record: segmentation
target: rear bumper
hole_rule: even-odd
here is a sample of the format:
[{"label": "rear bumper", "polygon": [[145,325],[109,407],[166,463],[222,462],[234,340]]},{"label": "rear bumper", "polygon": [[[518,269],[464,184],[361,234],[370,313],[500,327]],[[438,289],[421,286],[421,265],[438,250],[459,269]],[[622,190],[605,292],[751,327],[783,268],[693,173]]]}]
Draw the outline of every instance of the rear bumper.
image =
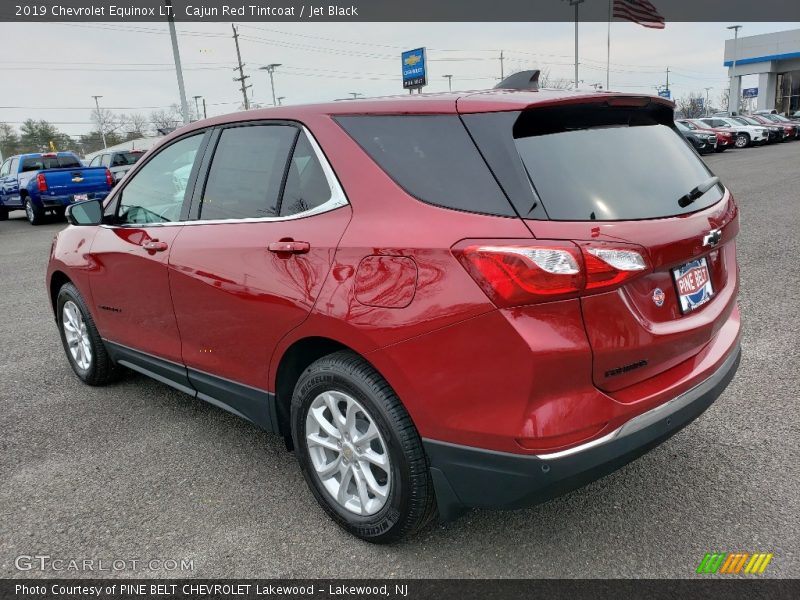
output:
[{"label": "rear bumper", "polygon": [[[74,195],[65,195],[61,196],[40,196],[40,202],[44,208],[52,208],[65,207],[77,202]],[[102,192],[91,192],[87,193],[87,199],[101,200],[105,199],[109,192],[107,190]]]},{"label": "rear bumper", "polygon": [[700,384],[651,410],[635,417],[605,436],[561,452],[536,455],[520,455],[498,452],[425,439],[423,443],[429,458],[440,515],[443,520],[452,520],[467,508],[476,507],[510,509],[519,508],[548,500],[609,474],[663,442],[703,413],[724,390],[737,371],[742,351],[737,343],[717,370]]}]

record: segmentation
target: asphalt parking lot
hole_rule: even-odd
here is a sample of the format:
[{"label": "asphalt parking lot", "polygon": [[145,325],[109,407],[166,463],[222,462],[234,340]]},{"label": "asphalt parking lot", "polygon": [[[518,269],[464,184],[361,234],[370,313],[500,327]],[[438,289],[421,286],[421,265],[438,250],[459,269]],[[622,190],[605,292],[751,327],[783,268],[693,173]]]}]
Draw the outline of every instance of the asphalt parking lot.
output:
[{"label": "asphalt parking lot", "polygon": [[620,471],[567,496],[533,508],[512,512],[473,511],[454,523],[436,527],[405,543],[387,547],[367,545],[338,529],[317,506],[284,442],[218,409],[134,373],[108,389],[82,386],[65,361],[44,288],[44,273],[52,235],[65,224],[58,222],[32,228],[18,211],[0,229],[0,577],[75,576],[76,572],[21,572],[14,567],[16,556],[42,554],[61,559],[145,560],[153,559],[193,560],[193,572],[124,570],[120,576],[271,577],[691,577],[706,551],[772,552],[774,557],[764,576],[796,577],[800,571],[800,273],[797,260],[800,225],[800,142],[729,152],[704,158],[733,192],[742,211],[738,249],[742,275],[741,303],[744,325],[742,366],[730,387],[701,418],[660,447]]}]

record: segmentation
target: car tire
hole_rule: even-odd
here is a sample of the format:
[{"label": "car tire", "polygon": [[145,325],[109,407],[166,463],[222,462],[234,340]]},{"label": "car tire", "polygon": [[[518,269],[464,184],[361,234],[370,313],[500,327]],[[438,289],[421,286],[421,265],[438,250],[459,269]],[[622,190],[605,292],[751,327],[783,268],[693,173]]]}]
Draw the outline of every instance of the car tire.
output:
[{"label": "car tire", "polygon": [[7,208],[5,207],[0,207],[0,221],[4,221],[8,220],[9,212]]},{"label": "car tire", "polygon": [[28,221],[32,226],[40,225],[45,219],[45,213],[43,209],[35,205],[30,198],[26,197],[24,203],[24,207]]},{"label": "car tire", "polygon": [[319,504],[336,523],[353,535],[371,543],[388,543],[413,534],[427,526],[437,515],[435,496],[427,458],[419,435],[410,417],[391,387],[375,369],[361,357],[349,351],[339,351],[316,361],[301,374],[294,391],[291,404],[291,425],[293,442],[304,478]]},{"label": "car tire", "polygon": [[94,386],[102,386],[112,382],[118,377],[119,369],[111,359],[84,301],[80,293],[72,283],[66,283],[61,288],[57,296],[56,305],[57,321],[62,342],[68,360],[74,372],[84,383]]},{"label": "car tire", "polygon": [[740,133],[736,136],[735,143],[736,148],[747,148],[750,144],[750,136],[745,133]]}]

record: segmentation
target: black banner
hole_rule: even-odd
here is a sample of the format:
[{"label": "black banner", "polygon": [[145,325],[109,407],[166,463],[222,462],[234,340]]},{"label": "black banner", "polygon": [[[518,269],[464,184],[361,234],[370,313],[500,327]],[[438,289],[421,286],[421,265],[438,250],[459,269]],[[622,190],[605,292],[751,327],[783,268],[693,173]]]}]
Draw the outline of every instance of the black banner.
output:
[{"label": "black banner", "polygon": [[344,598],[408,600],[435,598],[439,599],[482,600],[497,598],[513,600],[534,600],[539,598],[572,600],[646,598],[650,600],[716,600],[788,600],[800,597],[800,580],[724,579],[697,579],[689,580],[390,580],[136,580],[130,579],[0,580],[0,597],[6,600],[82,600],[89,599],[112,600],[208,600],[212,599],[265,600],[290,599],[340,600]]},{"label": "black banner", "polygon": [[[170,13],[176,21],[203,22],[285,22],[289,21],[332,22],[362,21],[367,22],[565,22],[574,20],[575,9],[569,0],[327,0],[171,0],[97,0],[1,0],[0,5],[0,21],[43,22],[139,22],[164,20]],[[651,0],[651,4],[666,21],[681,22],[787,22],[800,21],[800,2],[781,0]],[[611,3],[607,0],[581,0],[579,8],[580,21],[606,22],[609,18]]]}]

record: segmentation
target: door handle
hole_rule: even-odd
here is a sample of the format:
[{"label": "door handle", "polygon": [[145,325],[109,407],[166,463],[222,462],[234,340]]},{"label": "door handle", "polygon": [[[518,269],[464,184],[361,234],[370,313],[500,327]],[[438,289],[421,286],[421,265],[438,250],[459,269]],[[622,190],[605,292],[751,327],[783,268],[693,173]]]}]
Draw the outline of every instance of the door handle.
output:
[{"label": "door handle", "polygon": [[146,251],[152,254],[156,252],[162,252],[168,249],[168,245],[166,242],[162,242],[156,239],[154,239],[144,242],[143,247]]},{"label": "door handle", "polygon": [[280,254],[282,253],[301,254],[308,253],[310,249],[310,243],[302,241],[284,240],[285,241],[274,242],[270,243],[268,247],[269,251]]}]

